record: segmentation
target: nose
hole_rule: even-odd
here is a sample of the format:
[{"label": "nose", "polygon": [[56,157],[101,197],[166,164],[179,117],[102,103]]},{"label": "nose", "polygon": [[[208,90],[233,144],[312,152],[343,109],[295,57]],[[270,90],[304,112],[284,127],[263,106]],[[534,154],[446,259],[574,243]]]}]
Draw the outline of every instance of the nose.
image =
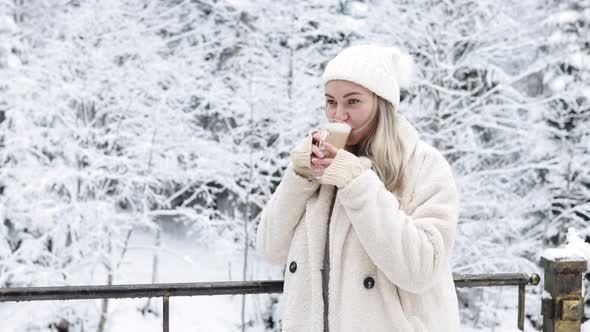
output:
[{"label": "nose", "polygon": [[337,108],[335,115],[334,113],[334,118],[337,120],[341,121],[345,121],[348,120],[348,115],[346,111],[339,105]]}]

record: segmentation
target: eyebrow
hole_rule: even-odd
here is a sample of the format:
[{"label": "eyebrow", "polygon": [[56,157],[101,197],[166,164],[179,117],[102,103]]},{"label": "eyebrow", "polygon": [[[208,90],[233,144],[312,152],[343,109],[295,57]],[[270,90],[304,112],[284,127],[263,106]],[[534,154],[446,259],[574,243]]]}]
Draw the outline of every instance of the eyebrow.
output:
[{"label": "eyebrow", "polygon": [[[362,95],[361,93],[357,92],[351,92],[349,93],[344,95],[343,98],[345,98],[351,95]],[[325,94],[325,96],[329,97],[334,98],[334,97],[328,94]]]}]

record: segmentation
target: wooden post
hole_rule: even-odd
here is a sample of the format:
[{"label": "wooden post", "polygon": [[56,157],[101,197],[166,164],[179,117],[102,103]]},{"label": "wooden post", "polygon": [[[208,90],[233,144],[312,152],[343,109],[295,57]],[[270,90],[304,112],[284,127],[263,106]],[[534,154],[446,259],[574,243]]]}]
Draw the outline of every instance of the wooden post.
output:
[{"label": "wooden post", "polygon": [[544,289],[541,309],[543,317],[543,332],[580,332],[582,319],[584,316],[584,304],[582,294],[583,277],[584,273],[587,269],[587,261],[583,258],[574,255],[570,252],[563,249],[548,249],[543,254],[541,258],[541,265],[544,270]]}]

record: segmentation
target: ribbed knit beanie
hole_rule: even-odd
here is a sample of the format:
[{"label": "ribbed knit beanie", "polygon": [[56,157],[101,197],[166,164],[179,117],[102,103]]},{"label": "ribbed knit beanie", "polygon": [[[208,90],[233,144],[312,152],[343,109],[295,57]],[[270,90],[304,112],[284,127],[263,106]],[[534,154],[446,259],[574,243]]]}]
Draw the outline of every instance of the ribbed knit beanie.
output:
[{"label": "ribbed knit beanie", "polygon": [[409,54],[396,47],[390,47],[374,44],[361,44],[348,47],[341,51],[326,65],[322,78],[322,82],[324,86],[329,80],[348,80],[363,86],[378,95],[392,103],[397,112],[400,100],[400,88],[406,88],[413,78],[415,71],[415,66],[413,61]]}]

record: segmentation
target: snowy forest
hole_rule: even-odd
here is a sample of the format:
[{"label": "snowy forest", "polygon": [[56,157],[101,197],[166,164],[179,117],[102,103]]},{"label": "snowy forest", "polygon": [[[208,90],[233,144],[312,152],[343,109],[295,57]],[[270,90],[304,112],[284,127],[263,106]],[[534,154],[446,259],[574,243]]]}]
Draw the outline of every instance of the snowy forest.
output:
[{"label": "snowy forest", "polygon": [[[259,213],[279,183],[289,162],[289,152],[324,116],[324,95],[320,77],[327,62],[346,46],[367,42],[403,47],[417,63],[417,77],[403,93],[399,111],[417,128],[423,140],[440,150],[453,168],[461,196],[461,208],[454,250],[453,271],[460,274],[515,272],[543,274],[538,262],[544,249],[563,246],[569,227],[590,243],[590,0],[581,0],[175,0],[0,0],[0,289],[6,287],[282,279],[284,268],[263,262],[254,252]],[[160,331],[162,310],[159,299],[0,303],[1,331],[56,331],[65,322],[69,331]],[[171,303],[171,331],[280,331],[280,293],[172,298]],[[457,289],[464,331],[513,331],[516,326],[517,287]],[[526,331],[542,330],[541,287],[526,287]],[[590,296],[585,291],[586,315],[590,318]]]}]

